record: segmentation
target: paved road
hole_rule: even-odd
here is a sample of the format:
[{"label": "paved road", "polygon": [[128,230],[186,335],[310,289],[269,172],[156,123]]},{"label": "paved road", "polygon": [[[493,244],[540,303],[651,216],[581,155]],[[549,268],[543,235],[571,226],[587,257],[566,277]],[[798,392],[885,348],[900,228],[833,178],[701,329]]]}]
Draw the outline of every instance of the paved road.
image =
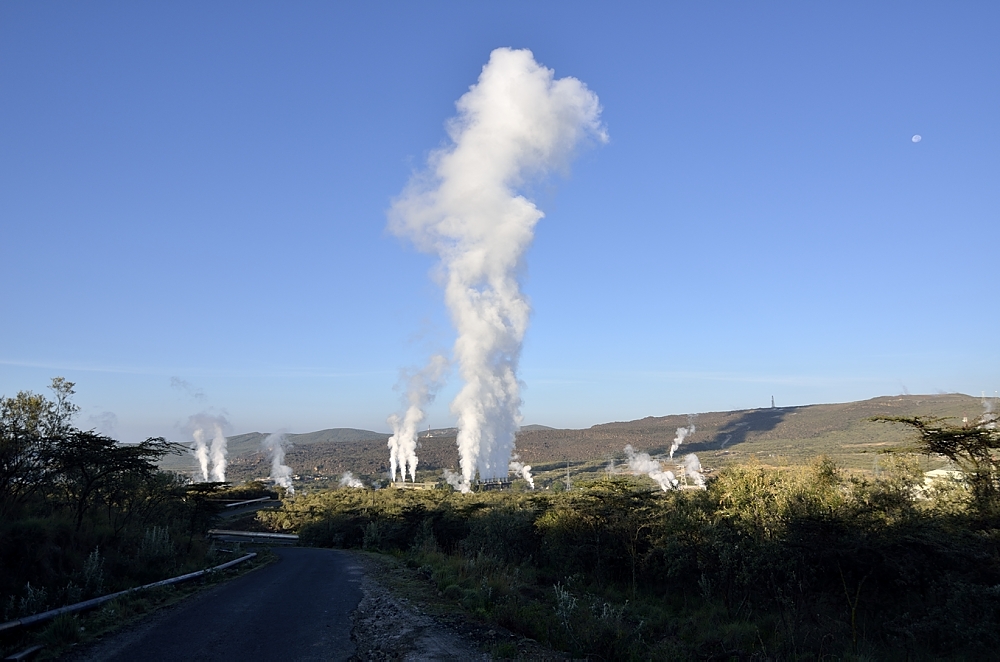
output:
[{"label": "paved road", "polygon": [[251,662],[257,660],[347,660],[355,651],[350,638],[351,614],[361,599],[361,569],[348,554],[334,550],[303,548],[274,549],[280,560],[189,599],[130,630],[112,636],[73,659],[88,660],[170,662],[181,660],[199,660]]}]

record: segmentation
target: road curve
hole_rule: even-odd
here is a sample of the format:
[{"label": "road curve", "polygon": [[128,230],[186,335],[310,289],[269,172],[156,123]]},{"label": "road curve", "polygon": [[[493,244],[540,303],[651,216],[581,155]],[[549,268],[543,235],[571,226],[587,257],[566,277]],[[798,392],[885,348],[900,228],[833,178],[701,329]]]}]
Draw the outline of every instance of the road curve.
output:
[{"label": "road curve", "polygon": [[347,553],[326,549],[298,548],[277,548],[278,561],[188,599],[163,613],[154,615],[132,630],[110,635],[107,639],[72,656],[72,660],[90,660],[162,662],[182,660],[240,661],[271,660],[348,660],[356,649],[350,639],[351,614],[363,596],[360,587],[361,568]]}]

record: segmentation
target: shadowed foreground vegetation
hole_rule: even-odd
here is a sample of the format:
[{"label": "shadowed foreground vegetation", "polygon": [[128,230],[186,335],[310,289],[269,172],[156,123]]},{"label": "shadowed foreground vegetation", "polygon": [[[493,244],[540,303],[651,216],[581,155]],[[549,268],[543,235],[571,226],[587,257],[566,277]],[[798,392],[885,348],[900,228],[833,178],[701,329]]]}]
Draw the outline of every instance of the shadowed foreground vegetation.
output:
[{"label": "shadowed foreground vegetation", "polygon": [[[442,489],[425,491],[343,489],[302,495],[259,517],[275,530],[298,531],[306,544],[375,550],[397,555],[448,598],[475,616],[577,657],[596,659],[923,659],[992,657],[1000,644],[1000,530],[994,490],[983,488],[988,462],[979,462],[976,481],[950,480],[927,487],[913,455],[887,456],[877,477],[846,473],[826,458],[807,468],[775,469],[752,463],[725,467],[703,491],[651,492],[641,478],[599,480],[569,492],[487,492],[463,495]],[[924,420],[919,450],[929,451],[927,430],[949,431]],[[996,449],[995,430],[979,439]]]},{"label": "shadowed foreground vegetation", "polygon": [[[58,378],[53,381],[52,399],[29,392],[0,398],[0,623],[207,567],[233,557],[215,549],[202,535],[221,506],[219,499],[261,496],[264,488],[257,484],[232,489],[217,483],[191,484],[176,474],[159,470],[157,462],[178,447],[159,438],[136,444],[122,444],[96,432],[79,430],[70,423],[77,410],[71,402],[73,384]],[[65,616],[49,624],[38,640],[57,648],[59,642],[80,641],[79,622],[75,616]],[[6,654],[32,637],[19,629],[0,634],[0,649]],[[101,611],[108,614],[151,598],[122,598]]]}]

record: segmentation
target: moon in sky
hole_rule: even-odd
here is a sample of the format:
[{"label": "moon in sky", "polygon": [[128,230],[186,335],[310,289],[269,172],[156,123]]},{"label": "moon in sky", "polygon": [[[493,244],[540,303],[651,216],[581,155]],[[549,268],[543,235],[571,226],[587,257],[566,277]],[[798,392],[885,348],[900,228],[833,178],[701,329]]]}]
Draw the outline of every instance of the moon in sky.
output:
[{"label": "moon in sky", "polygon": [[918,134],[915,134],[911,139],[913,143],[918,143],[922,140],[922,136]]}]

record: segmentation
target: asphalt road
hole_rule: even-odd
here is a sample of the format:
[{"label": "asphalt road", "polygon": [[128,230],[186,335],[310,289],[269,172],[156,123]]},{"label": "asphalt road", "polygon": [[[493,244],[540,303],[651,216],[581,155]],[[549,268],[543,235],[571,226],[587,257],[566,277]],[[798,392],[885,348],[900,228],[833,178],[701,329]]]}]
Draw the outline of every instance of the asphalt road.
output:
[{"label": "asphalt road", "polygon": [[347,660],[356,650],[350,639],[351,622],[350,615],[361,599],[361,569],[348,554],[334,550],[305,548],[279,548],[274,550],[280,560],[186,600],[164,612],[154,615],[134,628],[111,636],[71,659],[78,660],[173,662],[180,660],[242,661],[270,660]]}]

